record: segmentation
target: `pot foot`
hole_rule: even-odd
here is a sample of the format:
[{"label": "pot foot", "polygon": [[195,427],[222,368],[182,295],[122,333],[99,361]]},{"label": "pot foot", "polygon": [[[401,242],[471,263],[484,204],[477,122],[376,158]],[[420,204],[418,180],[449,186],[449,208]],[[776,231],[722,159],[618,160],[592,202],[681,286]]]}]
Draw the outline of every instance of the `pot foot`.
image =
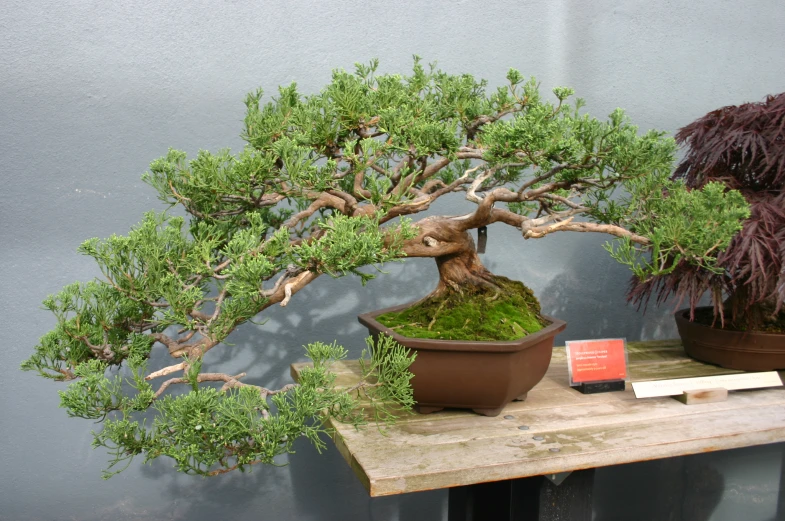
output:
[{"label": "pot foot", "polygon": [[513,399],[513,401],[525,401],[528,393],[524,393],[520,395]]},{"label": "pot foot", "polygon": [[488,409],[478,408],[472,409],[475,413],[486,416],[494,417],[499,415],[503,409],[503,407],[498,408]]},{"label": "pot foot", "polygon": [[415,410],[420,414],[430,414],[434,412],[438,412],[444,409],[444,407],[439,407],[425,406],[415,405]]}]

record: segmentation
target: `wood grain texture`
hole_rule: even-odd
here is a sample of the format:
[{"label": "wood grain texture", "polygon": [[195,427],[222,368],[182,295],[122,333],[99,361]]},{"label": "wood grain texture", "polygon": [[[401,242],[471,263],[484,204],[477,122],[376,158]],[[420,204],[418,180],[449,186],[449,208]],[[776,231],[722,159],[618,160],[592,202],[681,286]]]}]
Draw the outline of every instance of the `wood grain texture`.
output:
[{"label": "wood grain texture", "polygon": [[[402,415],[396,424],[382,433],[371,425],[360,430],[335,422],[334,443],[373,497],[569,471],[777,442],[785,440],[785,388],[735,392],[725,401],[687,407],[669,397],[637,400],[629,387],[623,392],[584,395],[569,388],[564,348],[555,348],[549,371],[524,402],[513,402],[497,417],[483,417],[467,411],[449,410],[428,415]],[[628,346],[631,379],[635,381],[728,374],[738,372],[696,362],[685,356],[678,341],[630,342]],[[339,384],[348,386],[357,381],[359,368],[356,362],[346,361],[334,365]],[[292,373],[295,378],[304,364],[293,364]]]}]

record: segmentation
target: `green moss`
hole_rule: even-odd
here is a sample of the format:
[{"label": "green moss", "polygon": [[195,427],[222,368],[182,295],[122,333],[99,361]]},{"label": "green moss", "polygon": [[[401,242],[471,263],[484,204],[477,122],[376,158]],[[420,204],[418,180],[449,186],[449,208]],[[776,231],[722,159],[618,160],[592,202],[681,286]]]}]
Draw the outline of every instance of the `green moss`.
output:
[{"label": "green moss", "polygon": [[475,287],[462,289],[462,293],[451,291],[439,296],[427,299],[403,311],[385,314],[377,317],[379,322],[406,337],[453,340],[494,341],[505,341],[514,340],[538,331],[548,324],[540,315],[540,305],[532,291],[520,282],[497,276],[494,281],[501,291]]}]

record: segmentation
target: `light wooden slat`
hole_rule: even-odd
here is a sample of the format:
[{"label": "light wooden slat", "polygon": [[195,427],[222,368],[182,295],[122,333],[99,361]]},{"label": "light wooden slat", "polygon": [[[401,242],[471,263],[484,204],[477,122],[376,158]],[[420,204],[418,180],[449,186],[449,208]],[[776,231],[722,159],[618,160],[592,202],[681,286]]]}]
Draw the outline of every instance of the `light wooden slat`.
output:
[{"label": "light wooden slat", "polygon": [[[396,425],[386,428],[384,436],[372,424],[360,430],[336,422],[334,438],[336,446],[372,496],[386,495],[537,475],[768,443],[785,440],[785,392],[782,388],[731,393],[727,401],[686,406],[669,397],[637,400],[630,389],[620,392],[586,395],[569,388],[564,348],[555,348],[548,373],[523,402],[513,402],[497,417],[489,418],[466,411],[450,410],[428,415],[401,414]],[[732,373],[737,372],[697,362],[685,356],[678,340],[651,342],[630,342],[628,346],[631,380],[638,381]],[[361,375],[356,361],[342,361],[332,366],[340,386],[351,386]],[[306,364],[294,364],[291,370],[294,378]],[[528,426],[528,430],[517,429],[522,425]]]},{"label": "light wooden slat", "polygon": [[[569,471],[769,443],[783,441],[783,429],[768,422],[761,426],[760,417],[764,414],[770,414],[770,420],[785,423],[785,406],[772,413],[755,408],[741,410],[729,420],[725,411],[705,415],[699,422],[671,418],[664,421],[641,424],[593,427],[562,431],[559,438],[535,442],[522,436],[518,442],[510,439],[505,443],[488,443],[484,440],[434,446],[426,451],[400,450],[375,454],[371,457],[356,453],[352,456],[362,467],[367,479],[367,486],[372,496],[388,495]],[[377,462],[398,459],[400,467],[378,467]],[[445,468],[438,463],[446,461],[461,461],[464,466]],[[549,448],[560,448],[560,453],[549,452]]]},{"label": "light wooden slat", "polygon": [[[528,434],[539,435],[547,433],[558,433],[564,430],[633,424],[637,422],[651,422],[682,418],[689,419],[697,415],[693,409],[669,397],[653,399],[636,400],[631,392],[619,393],[605,393],[605,396],[623,394],[622,399],[594,400],[590,403],[572,403],[564,406],[552,401],[549,407],[525,407],[515,404],[506,407],[502,415],[492,418],[465,414],[444,420],[437,414],[429,421],[408,422],[404,421],[387,428],[387,435],[354,430],[346,434],[347,439],[363,441],[362,451],[375,452],[385,446],[399,445],[411,448],[463,442],[473,440],[511,437],[519,437],[519,425],[529,426]],[[764,406],[768,407],[785,406],[785,393],[781,388],[754,393],[734,393],[731,400],[702,405],[700,415],[724,411],[733,415],[739,409]],[[514,416],[509,421],[503,416]]]}]

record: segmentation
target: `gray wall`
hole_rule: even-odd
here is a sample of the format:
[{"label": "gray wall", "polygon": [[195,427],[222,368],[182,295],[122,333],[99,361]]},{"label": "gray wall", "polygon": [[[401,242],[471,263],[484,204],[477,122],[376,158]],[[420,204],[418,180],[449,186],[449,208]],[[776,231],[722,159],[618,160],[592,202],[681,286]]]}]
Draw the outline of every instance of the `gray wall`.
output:
[{"label": "gray wall", "polygon": [[[74,252],[82,239],[126,232],[146,210],[161,207],[152,190],[138,180],[150,161],[174,146],[195,153],[198,149],[239,148],[244,93],[261,85],[269,93],[295,79],[305,93],[317,90],[329,79],[331,69],[379,57],[384,71],[408,71],[414,52],[452,72],[469,72],[499,85],[510,66],[537,77],[545,87],[568,84],[587,100],[590,113],[603,116],[619,105],[642,127],[672,131],[711,109],[785,90],[785,6],[781,0],[660,2],[608,0],[375,2],[364,4],[342,0],[316,2],[246,1],[131,2],[4,0],[0,16],[0,246],[1,303],[0,370],[5,387],[0,400],[0,519],[315,519],[439,519],[444,514],[444,491],[371,501],[334,449],[321,456],[304,443],[286,468],[258,468],[250,475],[232,474],[209,480],[176,475],[168,461],[143,467],[139,462],[106,483],[99,479],[107,455],[90,449],[92,423],[67,417],[58,407],[57,390],[64,388],[17,369],[39,337],[53,325],[52,317],[37,308],[41,300],[64,284],[97,276],[95,265]],[[568,320],[569,328],[560,340],[604,336],[650,339],[674,337],[670,305],[641,314],[623,303],[627,272],[609,260],[601,247],[604,238],[580,234],[523,242],[514,230],[492,227],[485,261],[492,271],[526,281],[540,295],[546,312]],[[391,266],[390,273],[363,289],[357,280],[322,278],[299,295],[285,314],[275,309],[263,329],[249,326],[234,335],[236,357],[229,362],[218,356],[209,361],[274,385],[288,381],[288,364],[301,358],[300,344],[336,338],[357,355],[364,335],[354,316],[359,312],[416,298],[435,283],[435,270],[430,260]],[[779,469],[777,447],[717,456],[711,464],[726,478],[714,519],[770,519],[775,514]],[[651,479],[633,467],[632,476],[609,469],[601,483]],[[461,198],[445,202],[444,211],[461,211]]]}]

